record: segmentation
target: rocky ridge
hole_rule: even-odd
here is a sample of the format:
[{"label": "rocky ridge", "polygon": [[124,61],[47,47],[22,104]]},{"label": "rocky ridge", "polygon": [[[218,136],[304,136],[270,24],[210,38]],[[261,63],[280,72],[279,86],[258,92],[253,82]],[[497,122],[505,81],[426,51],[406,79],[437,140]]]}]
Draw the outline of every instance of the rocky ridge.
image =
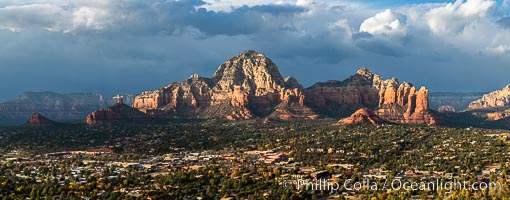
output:
[{"label": "rocky ridge", "polygon": [[318,116],[304,105],[304,97],[301,86],[293,77],[283,78],[275,64],[268,57],[254,51],[246,51],[228,60],[220,66],[211,78],[205,78],[195,74],[183,82],[172,83],[164,87],[151,92],[145,92],[135,98],[132,106],[151,115],[162,117],[217,118],[222,118],[231,120],[246,119],[257,117],[274,117],[282,119],[301,118],[314,118]]},{"label": "rocky ridge", "polygon": [[440,120],[429,110],[428,95],[428,90],[423,86],[417,90],[411,83],[403,82],[402,84],[395,78],[385,80],[380,76],[365,68],[362,68],[353,75],[343,81],[330,81],[323,83],[318,83],[306,89],[305,88],[306,104],[316,110],[325,110],[325,113],[333,116],[343,116],[356,110],[362,108],[366,108],[375,109],[375,113],[383,119],[392,122],[400,123],[423,124],[437,124]]},{"label": "rocky ridge", "polygon": [[499,90],[497,90],[484,95],[481,98],[474,101],[469,104],[468,109],[469,110],[481,109],[490,108],[505,107],[510,105],[510,84]]}]

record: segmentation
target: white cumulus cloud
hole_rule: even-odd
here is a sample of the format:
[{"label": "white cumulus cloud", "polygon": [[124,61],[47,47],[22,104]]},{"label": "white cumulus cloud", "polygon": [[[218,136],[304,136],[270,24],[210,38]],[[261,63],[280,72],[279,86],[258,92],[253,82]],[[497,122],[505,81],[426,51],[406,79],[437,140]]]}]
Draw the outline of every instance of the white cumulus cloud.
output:
[{"label": "white cumulus cloud", "polygon": [[432,9],[425,14],[425,19],[429,27],[433,33],[438,34],[456,34],[460,33],[470,26],[471,26],[480,21],[486,19],[497,4],[494,0],[469,0],[465,1],[461,0],[457,0],[457,1],[453,3],[449,3],[444,6]]},{"label": "white cumulus cloud", "polygon": [[96,29],[98,30],[103,29],[110,24],[114,23],[110,21],[111,17],[107,11],[103,9],[96,8],[90,7],[82,7],[72,13],[72,20],[73,28],[84,27],[82,28]]},{"label": "white cumulus cloud", "polygon": [[406,17],[401,14],[393,12],[389,9],[386,9],[385,11],[378,13],[374,16],[367,19],[361,23],[359,30],[361,32],[365,32],[369,33],[373,35],[400,36],[405,36],[407,33]]},{"label": "white cumulus cloud", "polygon": [[510,46],[508,45],[503,45],[503,44],[496,47],[490,48],[487,49],[488,54],[489,53],[499,55],[505,54],[510,52]]}]

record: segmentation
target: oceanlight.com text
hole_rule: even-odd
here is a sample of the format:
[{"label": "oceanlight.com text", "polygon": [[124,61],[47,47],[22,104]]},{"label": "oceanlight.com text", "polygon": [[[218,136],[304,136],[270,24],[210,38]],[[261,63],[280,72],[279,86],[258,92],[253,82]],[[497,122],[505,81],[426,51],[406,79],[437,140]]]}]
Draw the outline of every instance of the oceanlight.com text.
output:
[{"label": "oceanlight.com text", "polygon": [[343,182],[335,182],[328,179],[309,180],[303,179],[291,180],[293,181],[287,180],[282,182],[283,187],[287,189],[291,189],[311,191],[330,191],[330,193],[334,193],[337,191],[361,191],[365,190],[376,191],[397,190],[420,191],[446,191],[446,193],[463,190],[475,191],[488,190],[495,190],[502,189],[502,184],[498,182],[474,182],[454,180],[446,181],[439,179],[432,181],[415,181],[398,179],[386,180],[382,183],[373,181],[369,179],[358,181],[354,181],[351,179],[347,179]]}]

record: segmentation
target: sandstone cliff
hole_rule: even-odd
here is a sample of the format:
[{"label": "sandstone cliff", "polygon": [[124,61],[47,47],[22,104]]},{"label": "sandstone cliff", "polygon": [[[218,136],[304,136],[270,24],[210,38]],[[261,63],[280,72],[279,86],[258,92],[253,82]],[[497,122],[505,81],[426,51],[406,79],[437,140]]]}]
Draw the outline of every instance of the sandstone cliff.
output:
[{"label": "sandstone cliff", "polygon": [[284,119],[289,118],[314,118],[318,116],[304,105],[304,96],[301,85],[292,77],[286,78],[282,77],[276,65],[268,57],[254,51],[246,51],[228,60],[220,66],[211,78],[203,78],[196,74],[182,82],[172,83],[160,89],[149,92],[145,92],[135,98],[133,107],[152,115],[160,117],[218,118],[233,120],[242,119],[250,119],[256,117],[275,117]]},{"label": "sandstone cliff", "polygon": [[383,119],[392,122],[401,123],[424,124],[438,124],[437,117],[429,110],[428,95],[428,90],[423,86],[418,90],[411,84],[404,81],[401,85],[396,78],[385,80],[380,76],[371,72],[367,68],[362,68],[354,75],[343,81],[329,81],[325,83],[318,83],[306,89],[304,94],[309,98],[305,99],[306,104],[318,111],[325,111],[324,113],[331,116],[346,116],[347,113],[351,113],[358,109],[365,107],[365,108],[376,109],[375,113]]},{"label": "sandstone cliff", "polygon": [[144,92],[135,98],[132,106],[152,116],[164,118],[219,118],[232,120],[247,119],[258,117],[272,119],[314,119],[318,117],[317,112],[332,117],[343,117],[348,116],[360,108],[366,108],[373,109],[382,119],[399,123],[428,124],[435,124],[439,121],[429,109],[428,91],[424,86],[417,90],[412,84],[405,82],[400,84],[396,78],[385,80],[380,76],[365,68],[360,69],[352,76],[343,81],[330,81],[323,83],[317,83],[307,89],[303,89],[296,79],[291,77],[283,78],[275,64],[268,58],[261,54],[254,51],[246,51],[228,60],[220,66],[211,78],[204,78],[196,74],[184,81],[172,83],[162,88],[148,92]]},{"label": "sandstone cliff", "polygon": [[480,109],[490,108],[505,107],[510,105],[510,84],[509,84],[502,89],[491,92],[482,96],[482,98],[476,100],[470,103],[468,107],[469,110]]},{"label": "sandstone cliff", "polygon": [[365,108],[361,108],[354,113],[350,116],[346,118],[340,119],[337,123],[342,125],[361,124],[365,124],[378,125],[382,124],[387,123],[389,123],[376,115],[374,111]]},{"label": "sandstone cliff", "polygon": [[335,117],[339,116],[344,117],[363,107],[372,108],[376,108],[379,103],[379,88],[383,80],[380,76],[371,72],[367,68],[359,69],[356,74],[343,81],[330,80],[330,81],[317,83],[304,90],[305,97],[305,103],[317,111],[328,116]]},{"label": "sandstone cliff", "polygon": [[118,103],[113,106],[100,109],[89,114],[86,118],[86,124],[93,126],[98,126],[118,124],[124,124],[131,123],[129,124],[138,123],[147,123],[152,121],[151,118],[144,113],[136,109],[131,107],[124,104]]}]

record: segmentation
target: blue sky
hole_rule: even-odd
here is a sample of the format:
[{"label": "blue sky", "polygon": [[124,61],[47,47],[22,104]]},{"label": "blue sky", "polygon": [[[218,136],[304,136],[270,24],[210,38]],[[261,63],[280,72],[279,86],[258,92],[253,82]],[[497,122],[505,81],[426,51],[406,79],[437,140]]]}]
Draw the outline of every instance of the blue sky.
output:
[{"label": "blue sky", "polygon": [[208,77],[227,59],[245,50],[253,49],[265,54],[275,62],[284,76],[293,75],[306,87],[316,82],[334,79],[342,80],[364,66],[386,78],[394,76],[417,85],[425,85],[432,91],[452,91],[465,92],[494,90],[510,83],[510,30],[509,1],[478,0],[438,1],[384,1],[314,0],[144,0],[6,0],[0,2],[0,92],[0,101],[12,99],[24,91],[91,92],[110,94],[121,93],[137,93],[147,90],[153,90],[174,81],[180,81],[195,73]]}]

